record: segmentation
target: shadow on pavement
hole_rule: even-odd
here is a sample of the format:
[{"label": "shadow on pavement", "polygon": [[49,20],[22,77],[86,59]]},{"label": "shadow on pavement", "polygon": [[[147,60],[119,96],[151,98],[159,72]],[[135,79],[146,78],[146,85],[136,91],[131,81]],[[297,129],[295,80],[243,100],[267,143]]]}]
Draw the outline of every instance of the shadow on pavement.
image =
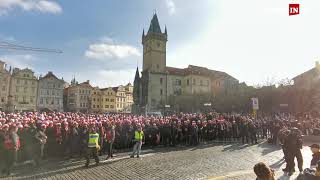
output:
[{"label": "shadow on pavement", "polygon": [[271,165],[269,166],[273,169],[279,169],[285,162],[285,160],[283,159],[281,159]]},{"label": "shadow on pavement", "polygon": [[[62,162],[58,161],[46,164],[36,169],[31,167],[27,167],[22,169],[18,169],[19,172],[13,176],[11,176],[12,178],[33,179],[42,179],[51,177],[57,175],[57,174],[61,175],[73,172],[79,170],[84,170],[92,168],[97,167],[96,165],[92,165],[92,164],[94,160],[91,159],[91,164],[88,168],[84,167],[85,161],[84,159],[83,159],[76,162],[72,161],[69,161],[61,163]],[[125,158],[121,158],[115,159],[108,161],[103,162],[98,165],[99,166],[107,165],[112,163],[122,161],[128,159],[129,157]],[[100,160],[102,161],[105,159],[101,157],[100,156]]]},{"label": "shadow on pavement", "polygon": [[259,147],[263,148],[262,155],[266,155],[272,152],[279,150],[281,150],[281,146],[279,145],[274,145],[270,144],[265,141],[265,142],[258,144],[258,148]]}]

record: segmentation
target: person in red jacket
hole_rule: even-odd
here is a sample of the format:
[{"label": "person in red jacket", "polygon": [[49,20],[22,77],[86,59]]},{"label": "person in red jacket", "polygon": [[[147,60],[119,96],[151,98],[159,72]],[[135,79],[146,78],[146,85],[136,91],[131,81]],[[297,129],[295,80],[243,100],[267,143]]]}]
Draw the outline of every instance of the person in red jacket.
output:
[{"label": "person in red jacket", "polygon": [[112,148],[115,138],[115,127],[113,125],[109,124],[108,125],[106,131],[106,137],[107,145],[108,155],[106,159],[113,158],[113,149],[112,151],[113,146]]},{"label": "person in red jacket", "polygon": [[19,137],[17,133],[18,129],[16,126],[11,126],[9,129],[9,131],[4,132],[4,154],[3,158],[5,165],[3,171],[2,169],[2,174],[4,174],[8,176],[11,174],[11,170],[15,161],[16,161],[17,157],[17,151],[19,150],[20,146],[20,141]]}]

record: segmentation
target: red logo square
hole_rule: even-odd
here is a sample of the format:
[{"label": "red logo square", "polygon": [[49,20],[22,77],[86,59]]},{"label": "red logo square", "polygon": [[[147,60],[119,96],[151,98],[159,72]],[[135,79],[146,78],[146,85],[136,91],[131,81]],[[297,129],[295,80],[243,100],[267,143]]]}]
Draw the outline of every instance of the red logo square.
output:
[{"label": "red logo square", "polygon": [[300,5],[298,4],[289,4],[289,16],[293,15],[297,15],[300,14]]}]

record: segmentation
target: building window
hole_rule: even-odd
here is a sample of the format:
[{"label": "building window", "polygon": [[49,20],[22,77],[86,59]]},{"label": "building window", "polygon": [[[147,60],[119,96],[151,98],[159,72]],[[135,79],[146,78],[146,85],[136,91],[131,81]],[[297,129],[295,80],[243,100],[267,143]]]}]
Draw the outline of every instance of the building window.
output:
[{"label": "building window", "polygon": [[180,85],[179,86],[181,85],[181,80],[180,79],[176,79],[176,85]]},{"label": "building window", "polygon": [[24,90],[25,94],[27,91],[27,87],[25,87]]},{"label": "building window", "polygon": [[163,91],[164,90],[160,89],[160,95],[163,95]]},{"label": "building window", "polygon": [[30,102],[33,103],[33,97],[30,97]]},{"label": "building window", "polygon": [[24,96],[23,98],[23,102],[26,102],[26,97]]},{"label": "building window", "polygon": [[201,79],[200,81],[200,85],[202,86],[203,85],[203,81]]},{"label": "building window", "polygon": [[32,85],[35,85],[35,83],[36,82],[32,81]]},{"label": "building window", "polygon": [[17,84],[20,84],[20,80],[18,78],[17,80]]},{"label": "building window", "polygon": [[2,91],[5,91],[6,89],[6,87],[4,85],[2,88]]},{"label": "building window", "polygon": [[17,85],[16,87],[16,91],[18,94],[19,90],[19,87]]},{"label": "building window", "polygon": [[114,106],[112,105],[110,105],[110,108],[114,108]]},{"label": "building window", "polygon": [[27,85],[27,80],[26,81],[25,79],[24,84]]},{"label": "building window", "polygon": [[4,98],[2,96],[1,100],[2,104],[4,102]]},{"label": "building window", "polygon": [[99,108],[99,105],[97,105],[97,108]]},{"label": "building window", "polygon": [[160,78],[160,83],[162,86],[163,80],[163,78]]},{"label": "building window", "polygon": [[109,98],[106,98],[106,102],[109,102]]},{"label": "building window", "polygon": [[197,84],[196,83],[196,79],[193,79],[193,85]]},{"label": "building window", "polygon": [[159,69],[159,64],[156,65],[157,69]]},{"label": "building window", "polygon": [[93,97],[93,101],[96,101],[95,97],[94,99]]},{"label": "building window", "polygon": [[18,96],[15,96],[15,101],[18,102]]},{"label": "building window", "polygon": [[105,108],[109,108],[109,105],[105,105]]}]

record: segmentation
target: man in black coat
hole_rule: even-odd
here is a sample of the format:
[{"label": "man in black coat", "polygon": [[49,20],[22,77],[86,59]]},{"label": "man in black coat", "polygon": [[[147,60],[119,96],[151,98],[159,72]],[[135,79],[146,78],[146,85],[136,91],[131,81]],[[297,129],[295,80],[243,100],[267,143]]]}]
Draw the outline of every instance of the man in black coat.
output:
[{"label": "man in black coat", "polygon": [[300,172],[303,172],[303,160],[301,152],[302,146],[302,134],[300,130],[296,128],[292,128],[287,138],[285,139],[284,144],[284,148],[287,149],[287,167],[286,171],[288,172],[288,175],[292,175],[295,170],[295,166],[294,159],[297,158],[298,166]]}]

